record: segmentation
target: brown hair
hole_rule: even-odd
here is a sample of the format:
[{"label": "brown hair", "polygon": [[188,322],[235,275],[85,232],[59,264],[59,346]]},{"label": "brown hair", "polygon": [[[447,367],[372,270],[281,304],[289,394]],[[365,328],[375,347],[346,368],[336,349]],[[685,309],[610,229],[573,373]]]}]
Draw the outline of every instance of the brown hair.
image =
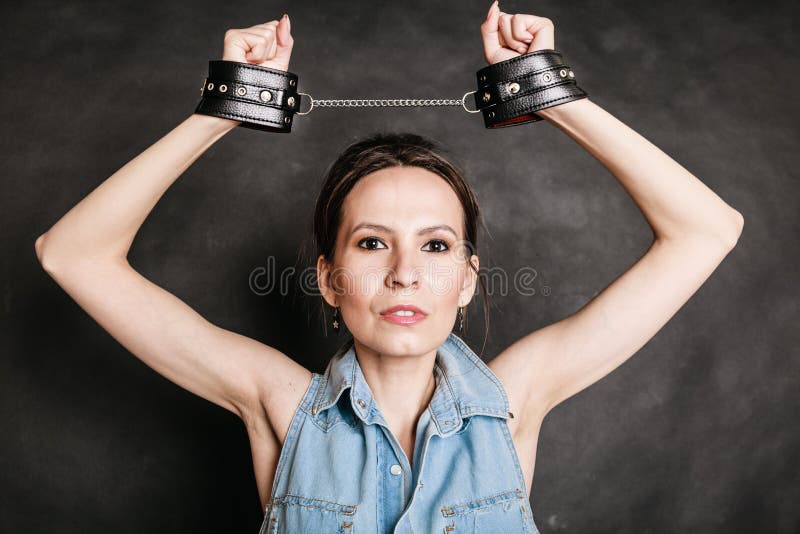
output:
[{"label": "brown hair", "polygon": [[[316,251],[315,259],[321,255],[332,264],[340,224],[342,207],[348,194],[361,178],[381,169],[398,166],[416,166],[432,172],[442,177],[452,188],[461,202],[464,215],[464,238],[468,261],[472,253],[477,255],[478,228],[479,224],[485,229],[475,195],[465,178],[464,173],[444,156],[446,152],[439,144],[428,138],[412,133],[375,133],[348,146],[327,170],[316,204],[313,222],[313,235]],[[488,294],[483,278],[472,262],[467,261],[477,275],[484,303],[484,319],[485,323],[484,346],[488,337],[489,320]],[[325,300],[321,299],[321,316],[325,317]],[[464,319],[466,331],[466,313]]]}]

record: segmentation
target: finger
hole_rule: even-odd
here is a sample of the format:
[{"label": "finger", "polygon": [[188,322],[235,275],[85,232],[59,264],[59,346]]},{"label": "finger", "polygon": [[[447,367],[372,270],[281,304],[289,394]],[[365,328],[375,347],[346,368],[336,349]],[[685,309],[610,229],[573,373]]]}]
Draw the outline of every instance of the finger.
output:
[{"label": "finger", "polygon": [[247,55],[255,57],[264,57],[267,51],[268,40],[263,35],[255,34],[245,30],[238,30],[226,35],[226,44],[233,49],[240,51],[235,55],[243,57]]},{"label": "finger", "polygon": [[273,20],[268,22],[252,26],[252,27],[246,29],[252,31],[257,31],[260,29],[272,28],[273,29],[277,27],[279,22],[278,20]]},{"label": "finger", "polygon": [[242,34],[247,34],[251,40],[247,42],[252,46],[247,55],[250,59],[261,61],[268,59],[275,55],[276,45],[276,40],[274,34],[274,30],[270,29],[264,29],[257,27],[252,27],[256,29],[249,29],[241,30]]},{"label": "finger", "polygon": [[506,47],[516,51],[522,54],[526,52],[528,48],[527,44],[516,39],[513,34],[511,26],[511,20],[512,16],[508,14],[502,13],[499,20],[500,32],[506,43]]},{"label": "finger", "polygon": [[284,62],[287,66],[289,63],[294,42],[291,33],[291,25],[288,14],[284,14],[276,28],[276,50],[275,59]]},{"label": "finger", "polygon": [[276,36],[279,46],[284,47],[289,46],[290,48],[293,44],[293,39],[291,35],[291,24],[287,13],[284,18],[282,18],[276,28]]},{"label": "finger", "polygon": [[533,51],[545,49],[554,49],[554,24],[549,18],[525,14],[515,15],[515,19],[520,19],[527,29],[528,33],[533,34],[533,39],[528,47],[528,51]]},{"label": "finger", "polygon": [[520,15],[514,15],[511,19],[511,27],[514,38],[527,45],[533,40],[533,34],[529,32],[525,23],[525,19]]},{"label": "finger", "polygon": [[500,11],[497,5],[497,0],[495,0],[490,7],[485,20],[480,27],[486,61],[490,64],[496,52],[504,46],[500,41],[499,27],[498,23],[499,19]]}]

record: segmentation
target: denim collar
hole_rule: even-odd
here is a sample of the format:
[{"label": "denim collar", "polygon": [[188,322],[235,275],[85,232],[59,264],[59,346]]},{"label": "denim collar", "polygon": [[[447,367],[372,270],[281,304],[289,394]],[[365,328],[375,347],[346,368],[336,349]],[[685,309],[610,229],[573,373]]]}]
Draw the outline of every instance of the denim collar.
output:
[{"label": "denim collar", "polygon": [[[452,332],[437,350],[434,371],[436,383],[435,390],[429,406],[433,422],[439,435],[448,436],[461,429],[465,418],[474,415],[486,415],[507,419],[512,417],[507,396],[498,378],[461,338]],[[312,417],[321,417],[325,411],[335,404],[346,389],[351,387],[350,404],[354,414],[365,424],[379,423],[388,426],[377,407],[375,400],[356,357],[353,340],[349,339],[332,357],[322,378],[322,383],[312,404]]]}]

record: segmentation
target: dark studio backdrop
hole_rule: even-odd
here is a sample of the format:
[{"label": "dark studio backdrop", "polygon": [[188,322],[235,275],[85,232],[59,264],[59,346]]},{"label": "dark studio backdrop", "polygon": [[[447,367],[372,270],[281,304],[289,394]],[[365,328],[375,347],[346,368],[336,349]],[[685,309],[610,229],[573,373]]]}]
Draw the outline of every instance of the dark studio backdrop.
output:
[{"label": "dark studio backdrop", "polygon": [[[43,2],[2,4],[2,63],[2,354],[0,370],[0,527],[2,533],[256,532],[262,520],[245,427],[234,415],[164,379],[129,353],[76,304],[40,267],[33,241],[100,183],[192,114],[209,59],[220,59],[224,30],[251,26],[290,13],[295,44],[290,69],[299,75],[299,89],[318,98],[458,98],[475,87],[475,71],[485,66],[479,30],[490,1],[472,2],[193,2]],[[555,44],[592,100],[657,145],[743,214],[746,222],[738,245],[688,303],[627,363],[548,413],[541,430],[531,502],[541,533],[797,532],[800,527],[798,356],[798,75],[797,8],[790,2],[501,1],[502,11],[546,16],[556,22]],[[278,272],[297,266],[323,172],[345,146],[374,130],[413,131],[444,143],[476,189],[491,238],[480,243],[483,267],[533,271],[532,294],[494,294],[485,361],[527,333],[571,315],[631,266],[647,250],[653,235],[640,211],[610,173],[559,129],[545,122],[490,131],[462,109],[319,109],[295,118],[291,135],[235,129],[216,143],[167,191],[143,225],[129,253],[131,265],[214,323],[276,347],[318,373],[339,344],[330,328],[326,337],[315,298],[291,289],[260,294],[251,288],[250,274],[270,267]],[[482,302],[478,294],[469,309],[467,342],[479,354],[483,343]]]}]

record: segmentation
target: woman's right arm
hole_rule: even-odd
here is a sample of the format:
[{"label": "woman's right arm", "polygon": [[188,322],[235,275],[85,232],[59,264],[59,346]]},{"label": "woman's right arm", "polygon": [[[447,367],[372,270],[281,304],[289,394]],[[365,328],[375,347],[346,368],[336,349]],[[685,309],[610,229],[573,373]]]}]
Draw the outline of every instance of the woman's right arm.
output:
[{"label": "woman's right arm", "polygon": [[[310,372],[280,352],[257,341],[213,325],[178,298],[142,276],[130,266],[126,258],[131,244],[142,223],[164,193],[199,156],[240,122],[194,113],[162,138],[116,172],[70,210],[35,242],[36,254],[45,270],[78,304],[120,343],[146,364],[171,381],[233,412],[246,421],[262,417],[269,406],[271,392],[303,387]],[[223,59],[259,64],[288,71],[288,55],[292,44],[286,20],[226,32]]]}]

